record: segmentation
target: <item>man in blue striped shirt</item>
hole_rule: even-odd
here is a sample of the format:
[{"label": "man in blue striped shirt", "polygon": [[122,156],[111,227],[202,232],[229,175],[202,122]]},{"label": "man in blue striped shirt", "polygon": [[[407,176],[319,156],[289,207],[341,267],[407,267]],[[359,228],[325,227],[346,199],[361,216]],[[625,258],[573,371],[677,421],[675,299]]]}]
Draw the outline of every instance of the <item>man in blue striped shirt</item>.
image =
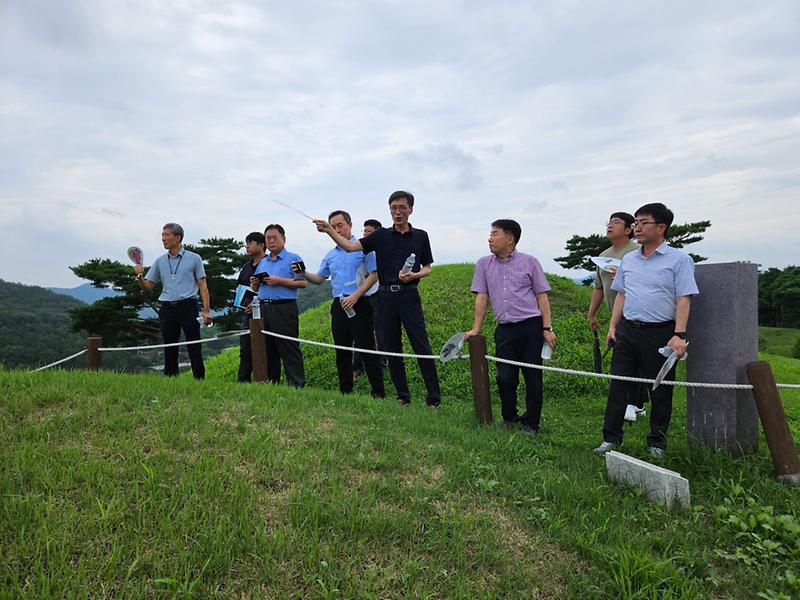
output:
[{"label": "man in blue striped shirt", "polygon": [[[375,253],[348,252],[335,245],[322,259],[318,273],[305,272],[305,278],[315,284],[322,284],[327,278],[331,278],[333,300],[330,308],[333,339],[336,345],[361,348],[375,350],[375,340],[373,328],[372,302],[365,295],[377,281],[377,269]],[[345,395],[353,392],[353,381],[352,352],[336,349],[336,364],[340,391]],[[378,355],[366,353],[363,358],[373,397],[382,399],[385,395],[382,371]],[[329,215],[328,222],[333,229],[347,240],[355,241],[352,231],[352,221],[350,215],[342,210],[336,210]],[[362,266],[367,272],[367,277],[358,285],[358,274]]]},{"label": "man in blue striped shirt", "polygon": [[[612,289],[617,293],[606,342],[614,345],[611,371],[613,375],[637,376],[637,368],[649,379],[655,378],[665,360],[658,350],[666,345],[682,357],[687,351],[686,331],[692,296],[699,293],[694,276],[694,263],[690,256],[667,245],[664,239],[674,217],[673,212],[660,202],[642,206],[635,213],[634,232],[641,249],[625,255],[612,283]],[[629,388],[636,383],[614,380],[610,384],[603,431],[603,441],[594,451],[600,456],[620,445],[623,440],[623,424]],[[667,442],[666,437],[672,411],[673,385],[662,385],[652,392],[651,430],[647,437],[647,453],[655,459],[663,458]],[[665,379],[674,380],[674,366]],[[625,327],[618,327],[622,321]]]}]

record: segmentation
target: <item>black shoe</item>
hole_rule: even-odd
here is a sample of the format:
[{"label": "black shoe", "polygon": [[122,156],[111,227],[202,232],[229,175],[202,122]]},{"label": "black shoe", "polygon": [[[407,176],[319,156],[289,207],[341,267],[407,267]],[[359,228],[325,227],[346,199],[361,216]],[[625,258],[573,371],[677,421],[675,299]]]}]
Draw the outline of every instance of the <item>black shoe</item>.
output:
[{"label": "black shoe", "polygon": [[440,405],[440,403],[427,403],[426,406],[430,409],[439,409]]},{"label": "black shoe", "polygon": [[406,406],[410,405],[411,401],[410,399],[402,398],[397,398],[397,403],[402,406]]},{"label": "black shoe", "polygon": [[539,428],[534,428],[527,424],[523,424],[520,430],[520,433],[525,436],[532,437],[536,436],[539,432]]}]

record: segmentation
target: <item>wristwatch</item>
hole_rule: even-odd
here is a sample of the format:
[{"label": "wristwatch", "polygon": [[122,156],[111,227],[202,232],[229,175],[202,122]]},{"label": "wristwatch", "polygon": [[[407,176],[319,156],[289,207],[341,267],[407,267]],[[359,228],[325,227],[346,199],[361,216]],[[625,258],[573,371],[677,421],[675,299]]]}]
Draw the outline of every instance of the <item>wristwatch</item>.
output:
[{"label": "wristwatch", "polygon": [[677,332],[673,332],[673,335],[680,338],[681,339],[685,340],[686,338],[686,332],[684,331],[679,332],[675,331]]},{"label": "wristwatch", "polygon": [[543,331],[548,331],[552,332],[554,331],[552,326],[546,326],[548,327],[543,327]]}]

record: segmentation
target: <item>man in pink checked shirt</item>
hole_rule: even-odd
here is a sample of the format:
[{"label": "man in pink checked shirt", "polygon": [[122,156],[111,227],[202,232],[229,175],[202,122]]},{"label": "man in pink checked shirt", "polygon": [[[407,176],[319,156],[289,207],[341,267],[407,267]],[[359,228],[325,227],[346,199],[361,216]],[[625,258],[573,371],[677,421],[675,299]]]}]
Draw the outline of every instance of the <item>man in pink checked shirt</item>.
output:
[{"label": "man in pink checked shirt", "polygon": [[[497,322],[495,333],[496,356],[500,358],[540,365],[543,342],[555,347],[556,337],[553,332],[548,294],[551,288],[536,257],[516,251],[516,246],[521,236],[521,227],[515,220],[499,219],[492,223],[488,242],[491,255],[483,257],[476,264],[471,291],[476,294],[473,329],[465,333],[465,339],[479,334],[490,302]],[[496,362],[503,426],[512,427],[521,422],[521,433],[531,436],[538,434],[543,400],[543,380],[541,369],[522,368],[526,389],[526,413],[520,418],[517,408],[517,389],[519,381],[519,367]]]}]

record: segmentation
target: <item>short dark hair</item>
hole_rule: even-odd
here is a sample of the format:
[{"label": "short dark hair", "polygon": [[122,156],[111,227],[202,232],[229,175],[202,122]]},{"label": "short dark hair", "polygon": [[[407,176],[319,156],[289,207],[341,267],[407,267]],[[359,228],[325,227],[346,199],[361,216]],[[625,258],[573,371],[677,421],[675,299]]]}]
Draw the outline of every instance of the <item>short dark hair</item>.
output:
[{"label": "short dark hair", "polygon": [[381,222],[376,219],[368,219],[364,221],[363,226],[365,227],[370,226],[376,229],[378,229],[382,228],[382,226]]},{"label": "short dark hair", "polygon": [[170,222],[165,224],[162,229],[167,229],[174,235],[179,237],[182,243],[184,236],[184,231],[181,225],[174,223]]},{"label": "short dark hair", "polygon": [[279,224],[271,224],[267,225],[264,231],[265,236],[268,230],[273,229],[278,230],[282,237],[285,239],[285,231],[283,227]]},{"label": "short dark hair", "polygon": [[265,237],[263,233],[257,232],[251,232],[246,236],[245,241],[247,243],[251,242],[255,242],[259,244],[265,245]]},{"label": "short dark hair", "polygon": [[336,210],[331,212],[328,217],[329,222],[334,216],[341,215],[349,226],[352,222],[351,217],[349,213],[343,210]]},{"label": "short dark hair", "polygon": [[504,232],[512,234],[517,245],[521,237],[522,229],[517,221],[509,219],[499,219],[492,222],[491,227],[503,230]]},{"label": "short dark hair", "polygon": [[635,217],[629,213],[623,212],[615,212],[610,215],[609,221],[617,218],[625,222],[625,228],[630,228],[631,230],[628,237],[632,239],[634,235],[633,230],[633,224]]},{"label": "short dark hair", "polygon": [[414,196],[410,193],[405,191],[399,190],[401,191],[396,191],[391,194],[388,201],[389,206],[394,201],[406,198],[408,203],[409,208],[414,206]]},{"label": "short dark hair", "polygon": [[650,215],[658,224],[662,223],[666,225],[664,235],[666,235],[674,219],[674,213],[662,203],[650,203],[642,206],[634,213],[637,217],[641,215]]}]

